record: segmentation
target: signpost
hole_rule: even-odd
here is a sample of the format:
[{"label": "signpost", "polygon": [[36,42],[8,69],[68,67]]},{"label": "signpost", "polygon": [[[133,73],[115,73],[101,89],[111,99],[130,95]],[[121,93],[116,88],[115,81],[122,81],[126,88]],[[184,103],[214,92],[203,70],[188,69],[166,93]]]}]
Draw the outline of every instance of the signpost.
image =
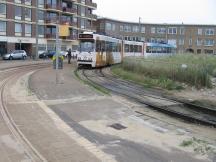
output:
[{"label": "signpost", "polygon": [[[69,35],[69,25],[67,24],[63,25],[59,25],[57,21],[56,28],[56,51],[55,58],[54,62],[55,61],[56,77],[56,84],[59,84],[60,83],[59,72],[58,74],[59,69],[63,69],[63,60],[61,56],[59,55],[60,53],[61,44],[60,41],[59,36],[64,37],[70,36]],[[59,62],[62,61],[61,63]],[[62,60],[59,60],[60,59]]]}]

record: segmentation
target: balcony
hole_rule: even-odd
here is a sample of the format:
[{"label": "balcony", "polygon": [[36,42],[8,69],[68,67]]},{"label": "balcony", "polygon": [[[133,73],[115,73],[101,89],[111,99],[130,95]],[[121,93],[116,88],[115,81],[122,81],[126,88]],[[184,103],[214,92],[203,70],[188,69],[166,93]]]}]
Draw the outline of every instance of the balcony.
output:
[{"label": "balcony", "polygon": [[97,8],[97,4],[92,2],[86,1],[86,5],[92,7],[96,9]]},{"label": "balcony", "polygon": [[57,17],[48,17],[45,19],[46,23],[57,23]]},{"label": "balcony", "polygon": [[62,11],[64,12],[73,13],[73,14],[77,13],[77,10],[72,8],[62,7]]},{"label": "balcony", "polygon": [[46,9],[51,10],[59,10],[59,6],[51,4],[46,4],[45,7]]},{"label": "balcony", "polygon": [[66,39],[73,40],[77,40],[79,38],[76,36],[71,35],[66,38]]},{"label": "balcony", "polygon": [[46,35],[45,35],[47,39],[56,39],[56,34],[54,33],[46,33]]},{"label": "balcony", "polygon": [[97,19],[97,15],[91,14],[86,14],[86,18],[87,17],[91,19],[95,19],[96,20]]}]

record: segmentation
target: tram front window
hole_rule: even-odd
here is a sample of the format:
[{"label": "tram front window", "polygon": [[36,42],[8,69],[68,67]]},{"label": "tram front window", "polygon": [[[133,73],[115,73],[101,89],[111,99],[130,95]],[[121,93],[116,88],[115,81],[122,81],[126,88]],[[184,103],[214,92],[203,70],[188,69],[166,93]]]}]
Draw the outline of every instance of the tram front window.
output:
[{"label": "tram front window", "polygon": [[94,52],[94,42],[86,41],[85,42],[81,42],[80,45],[80,52]]}]

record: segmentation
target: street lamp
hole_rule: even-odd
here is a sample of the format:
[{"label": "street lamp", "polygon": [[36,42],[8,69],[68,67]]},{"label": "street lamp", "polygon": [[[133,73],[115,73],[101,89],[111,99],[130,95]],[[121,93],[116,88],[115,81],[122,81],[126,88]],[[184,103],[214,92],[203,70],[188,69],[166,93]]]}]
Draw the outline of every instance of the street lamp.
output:
[{"label": "street lamp", "polygon": [[141,17],[139,17],[139,35],[140,33],[139,39],[141,42]]},{"label": "street lamp", "polygon": [[36,42],[35,55],[35,60],[38,60],[38,0],[36,0],[36,28],[35,26],[36,32],[35,31],[36,36]]}]

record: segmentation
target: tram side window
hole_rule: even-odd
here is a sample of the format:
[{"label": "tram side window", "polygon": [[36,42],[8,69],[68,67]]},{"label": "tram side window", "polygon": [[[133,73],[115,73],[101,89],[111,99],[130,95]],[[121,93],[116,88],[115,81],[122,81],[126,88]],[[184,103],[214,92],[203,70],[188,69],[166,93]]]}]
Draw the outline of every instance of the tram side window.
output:
[{"label": "tram side window", "polygon": [[138,52],[138,45],[134,45],[134,52]]},{"label": "tram side window", "polygon": [[125,44],[124,47],[125,52],[129,52],[129,45],[127,44]]},{"label": "tram side window", "polygon": [[96,43],[96,52],[105,52],[105,41],[101,41],[97,40]]},{"label": "tram side window", "polygon": [[118,44],[114,42],[112,44],[112,52],[118,52]]},{"label": "tram side window", "polygon": [[142,46],[138,46],[138,52],[141,53],[142,51]]},{"label": "tram side window", "polygon": [[97,40],[96,43],[96,52],[100,52],[101,50],[101,41]]},{"label": "tram side window", "polygon": [[152,53],[151,47],[149,46],[147,46],[146,52],[148,53]]},{"label": "tram side window", "polygon": [[119,52],[123,51],[121,50],[122,46],[121,48],[121,43],[119,43],[118,46],[118,52]]},{"label": "tram side window", "polygon": [[130,45],[130,52],[134,52],[134,46],[132,45]]},{"label": "tram side window", "polygon": [[106,50],[107,52],[111,52],[112,50],[112,43],[110,42],[106,42]]}]

